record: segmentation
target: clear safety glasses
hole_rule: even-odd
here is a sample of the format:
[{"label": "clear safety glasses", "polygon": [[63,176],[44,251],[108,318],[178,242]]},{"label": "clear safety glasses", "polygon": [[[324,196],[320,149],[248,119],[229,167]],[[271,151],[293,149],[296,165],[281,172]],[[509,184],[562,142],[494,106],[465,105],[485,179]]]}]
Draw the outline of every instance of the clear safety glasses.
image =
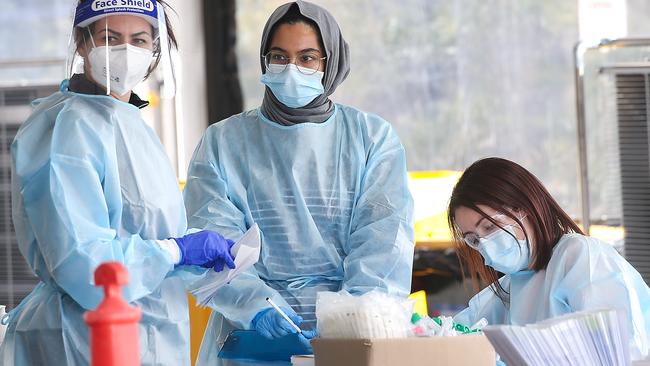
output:
[{"label": "clear safety glasses", "polygon": [[[474,232],[469,232],[464,235],[463,239],[467,245],[473,249],[478,250],[481,238],[487,239],[498,231],[507,226],[516,225],[513,219],[503,214],[498,214],[491,216],[492,221],[486,218],[483,219],[476,228]],[[524,218],[523,216],[520,220]]]},{"label": "clear safety glasses", "polygon": [[273,73],[281,73],[286,69],[287,65],[293,62],[301,73],[307,75],[311,75],[321,70],[323,62],[327,57],[321,57],[320,52],[307,52],[299,54],[296,58],[290,58],[284,53],[277,51],[271,51],[262,56],[267,71]]}]

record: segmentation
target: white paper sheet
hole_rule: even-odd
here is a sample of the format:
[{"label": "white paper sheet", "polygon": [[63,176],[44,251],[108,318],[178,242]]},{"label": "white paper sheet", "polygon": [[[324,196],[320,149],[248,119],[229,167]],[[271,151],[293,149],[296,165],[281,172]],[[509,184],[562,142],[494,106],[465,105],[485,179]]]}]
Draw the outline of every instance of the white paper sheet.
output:
[{"label": "white paper sheet", "polygon": [[539,323],[523,326],[505,325],[484,327],[483,331],[486,335],[503,361],[510,365],[532,365],[577,366],[588,365],[625,366],[630,364],[629,355],[629,348],[623,346],[626,342],[621,340],[626,337],[626,332],[621,332],[618,316],[615,310],[598,310],[578,312],[555,318],[548,319]]},{"label": "white paper sheet", "polygon": [[235,243],[231,249],[231,253],[234,258],[235,270],[224,265],[224,270],[220,272],[216,272],[212,270],[202,279],[196,283],[191,291],[195,297],[199,306],[206,306],[211,300],[218,289],[228,283],[240,273],[246,270],[252,266],[258,261],[261,247],[261,238],[259,229],[257,224],[253,224],[251,228]]}]

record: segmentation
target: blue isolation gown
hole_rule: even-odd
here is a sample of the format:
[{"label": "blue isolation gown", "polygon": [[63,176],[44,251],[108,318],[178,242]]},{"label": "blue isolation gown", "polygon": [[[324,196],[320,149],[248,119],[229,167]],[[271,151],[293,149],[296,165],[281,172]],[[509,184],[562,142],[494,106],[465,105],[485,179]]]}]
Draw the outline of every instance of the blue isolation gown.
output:
[{"label": "blue isolation gown", "polygon": [[565,234],[555,246],[546,270],[534,271],[528,270],[505,276],[500,279],[503,288],[510,293],[510,304],[508,309],[488,286],[469,301],[469,307],[457,314],[453,319],[457,322],[471,325],[484,316],[493,325],[503,324],[522,325],[534,323],[550,318],[583,310],[614,309],[625,315],[630,333],[630,352],[632,359],[641,359],[647,356],[650,345],[648,338],[650,334],[650,290],[638,272],[608,244],[593,238],[577,234]]},{"label": "blue isolation gown", "polygon": [[211,316],[198,359],[198,365],[239,364],[216,359],[219,345],[232,329],[251,329],[251,321],[257,312],[269,307],[264,298],[270,297],[280,306],[290,307],[306,320],[300,327],[314,329],[316,292],[345,290],[358,295],[377,288],[393,295],[406,297],[410,291],[413,251],[412,199],[408,189],[404,148],[390,125],[379,117],[347,106],[336,105],[335,113],[323,124],[307,123],[284,126],[269,120],[257,109],[231,117],[210,127],[204,135],[193,156],[184,193],[189,222],[192,227],[216,230],[228,237],[238,238],[256,221],[263,235],[260,259],[254,267],[219,290],[211,305],[215,310]]},{"label": "blue isolation gown", "polygon": [[156,134],[144,122],[137,107],[108,96],[87,95],[68,92],[65,80],[60,91],[47,98],[35,102],[35,111],[21,127],[11,147],[13,176],[12,183],[13,217],[20,251],[41,282],[10,315],[6,338],[0,350],[0,365],[86,365],[90,363],[89,332],[83,318],[84,312],[97,306],[103,297],[102,289],[93,285],[94,269],[104,261],[120,261],[129,270],[129,284],[122,290],[128,302],[143,309],[139,327],[141,365],[189,365],[189,320],[185,285],[200,276],[201,271],[191,267],[174,268],[171,256],[153,240],[185,235],[187,225],[182,196],[169,160]]}]

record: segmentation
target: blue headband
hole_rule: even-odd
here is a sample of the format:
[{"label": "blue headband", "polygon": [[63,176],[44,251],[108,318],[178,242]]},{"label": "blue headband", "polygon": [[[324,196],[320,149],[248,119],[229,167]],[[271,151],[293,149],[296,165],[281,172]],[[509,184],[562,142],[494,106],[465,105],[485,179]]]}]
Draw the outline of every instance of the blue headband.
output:
[{"label": "blue headband", "polygon": [[85,27],[102,18],[111,15],[133,15],[141,17],[148,21],[154,28],[158,28],[158,14],[156,0],[87,0],[77,6],[74,22],[74,27]]}]

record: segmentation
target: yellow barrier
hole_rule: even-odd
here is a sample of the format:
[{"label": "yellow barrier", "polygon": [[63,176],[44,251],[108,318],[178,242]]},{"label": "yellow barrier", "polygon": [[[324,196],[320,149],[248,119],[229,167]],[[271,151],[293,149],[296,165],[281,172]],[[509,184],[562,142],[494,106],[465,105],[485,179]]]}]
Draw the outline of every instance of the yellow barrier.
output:
[{"label": "yellow barrier", "polygon": [[442,249],[451,246],[451,234],[448,227],[447,220],[447,205],[453,189],[462,172],[458,171],[444,170],[437,171],[413,171],[408,173],[409,179],[409,188],[412,194],[414,200],[415,240],[418,245],[435,244]]},{"label": "yellow barrier", "polygon": [[190,323],[190,336],[191,358],[191,365],[195,365],[199,350],[209,318],[212,310],[208,307],[204,308],[197,306],[194,297],[190,294],[188,294],[189,317]]},{"label": "yellow barrier", "polygon": [[624,228],[620,226],[593,225],[592,225],[591,224],[589,235],[609,243],[613,244],[624,240],[625,235]]}]

